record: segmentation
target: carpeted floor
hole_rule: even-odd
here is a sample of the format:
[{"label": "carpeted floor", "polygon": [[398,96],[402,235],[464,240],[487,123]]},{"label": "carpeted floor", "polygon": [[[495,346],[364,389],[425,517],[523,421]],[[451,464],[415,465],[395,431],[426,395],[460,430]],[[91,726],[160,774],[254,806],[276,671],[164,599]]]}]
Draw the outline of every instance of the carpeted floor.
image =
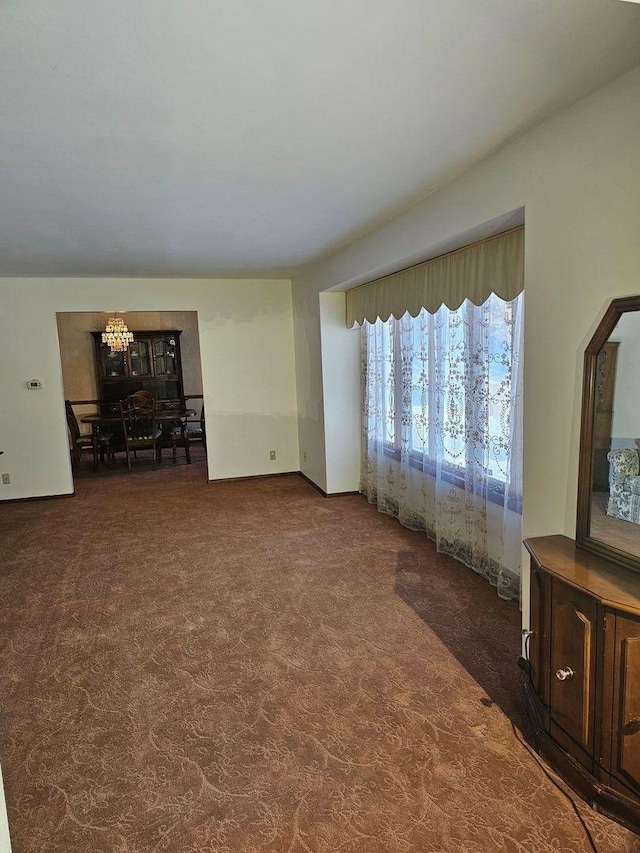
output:
[{"label": "carpeted floor", "polygon": [[74,498],[0,506],[0,749],[14,853],[312,853],[396,853],[450,851],[533,853],[593,850],[587,828],[599,853],[639,851],[639,838],[582,805],[575,807],[523,744],[522,676],[518,668],[520,616],[516,605],[501,603],[487,584],[462,565],[435,554],[431,542],[376,511],[357,495],[326,500],[297,475],[208,485],[203,464],[78,476]]}]

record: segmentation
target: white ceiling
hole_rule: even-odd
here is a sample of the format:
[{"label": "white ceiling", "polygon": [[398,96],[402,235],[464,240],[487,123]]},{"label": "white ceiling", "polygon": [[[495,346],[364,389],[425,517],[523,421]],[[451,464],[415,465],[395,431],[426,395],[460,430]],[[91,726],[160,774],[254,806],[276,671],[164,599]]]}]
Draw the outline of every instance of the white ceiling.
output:
[{"label": "white ceiling", "polygon": [[379,224],[462,171],[514,136],[640,62],[640,6],[611,0],[55,0],[2,0],[0,18],[0,275],[192,276],[275,273],[312,261]]}]

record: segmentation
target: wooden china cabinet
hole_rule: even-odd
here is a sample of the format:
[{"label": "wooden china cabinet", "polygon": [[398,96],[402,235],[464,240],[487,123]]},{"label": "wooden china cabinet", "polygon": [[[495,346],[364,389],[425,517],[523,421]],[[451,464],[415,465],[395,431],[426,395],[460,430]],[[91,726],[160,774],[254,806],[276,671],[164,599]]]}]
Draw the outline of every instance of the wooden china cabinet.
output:
[{"label": "wooden china cabinet", "polygon": [[93,332],[98,389],[102,415],[119,414],[119,401],[138,390],[144,390],[153,393],[160,402],[163,409],[181,409],[183,405],[183,384],[180,348],[180,330],[133,332],[134,340],[124,352],[111,352],[109,346],[102,343],[102,332]]}]

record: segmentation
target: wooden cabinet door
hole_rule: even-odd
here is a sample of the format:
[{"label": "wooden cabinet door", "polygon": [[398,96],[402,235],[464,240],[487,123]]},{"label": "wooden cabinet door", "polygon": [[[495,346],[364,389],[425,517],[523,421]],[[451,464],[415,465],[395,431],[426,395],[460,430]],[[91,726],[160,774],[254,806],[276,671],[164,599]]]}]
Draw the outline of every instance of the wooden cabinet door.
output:
[{"label": "wooden cabinet door", "polygon": [[[551,607],[550,694],[550,709],[553,730],[559,727],[571,739],[562,745],[571,751],[572,741],[584,751],[585,755],[573,753],[580,760],[590,761],[593,754],[594,739],[596,644],[598,607],[594,599],[553,578]],[[555,735],[565,740],[556,730]]]},{"label": "wooden cabinet door", "polygon": [[534,559],[531,563],[530,586],[530,624],[531,634],[526,641],[526,648],[531,685],[546,707],[549,701],[549,672],[547,654],[548,649],[550,598],[549,593],[551,585],[551,580],[537,565]]},{"label": "wooden cabinet door", "polygon": [[[605,684],[613,684],[611,714],[604,713],[603,728],[611,725],[611,745],[610,768],[611,775],[632,792],[640,797],[640,617],[627,616],[617,613],[615,621],[615,639],[612,659],[605,659]],[[605,710],[609,706],[605,700]]]}]

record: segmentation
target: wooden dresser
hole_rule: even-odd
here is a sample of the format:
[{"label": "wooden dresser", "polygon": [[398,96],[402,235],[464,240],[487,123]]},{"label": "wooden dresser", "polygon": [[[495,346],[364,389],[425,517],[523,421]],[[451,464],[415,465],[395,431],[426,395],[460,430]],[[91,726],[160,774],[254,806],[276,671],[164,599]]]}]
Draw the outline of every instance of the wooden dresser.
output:
[{"label": "wooden dresser", "polygon": [[640,574],[582,549],[569,537],[557,535],[524,540],[531,557],[531,632],[526,641],[529,678],[526,687],[527,705],[539,750],[553,768],[595,808],[640,833]]}]

